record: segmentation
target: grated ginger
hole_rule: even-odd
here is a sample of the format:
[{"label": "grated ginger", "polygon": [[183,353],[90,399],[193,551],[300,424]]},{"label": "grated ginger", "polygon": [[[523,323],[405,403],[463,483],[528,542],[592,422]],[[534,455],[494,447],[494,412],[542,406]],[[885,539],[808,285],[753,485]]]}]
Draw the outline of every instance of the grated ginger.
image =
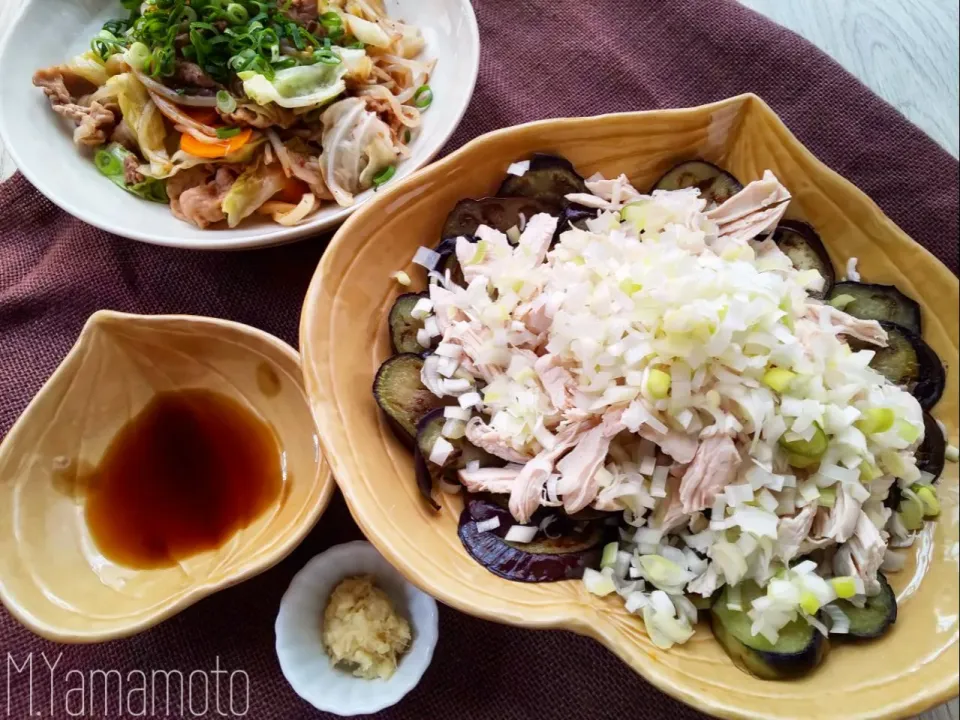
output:
[{"label": "grated ginger", "polygon": [[352,670],[353,675],[366,679],[389,679],[396,670],[398,659],[408,648],[411,642],[411,629],[408,621],[396,612],[387,595],[375,585],[372,576],[347,577],[336,586],[329,599],[323,616],[323,642],[332,663],[337,666]]}]

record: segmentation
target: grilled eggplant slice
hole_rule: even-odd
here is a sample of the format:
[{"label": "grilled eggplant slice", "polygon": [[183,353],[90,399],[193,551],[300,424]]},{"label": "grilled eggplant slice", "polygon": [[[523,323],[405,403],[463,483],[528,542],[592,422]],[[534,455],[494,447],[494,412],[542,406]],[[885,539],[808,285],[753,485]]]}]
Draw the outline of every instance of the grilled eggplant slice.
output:
[{"label": "grilled eggplant slice", "polygon": [[389,323],[392,345],[395,353],[421,353],[426,349],[420,345],[417,337],[417,332],[424,327],[423,321],[412,317],[411,312],[419,300],[427,298],[427,293],[404,293],[397,298],[389,314]]},{"label": "grilled eggplant slice", "polygon": [[934,406],[941,397],[945,387],[946,375],[942,364],[935,353],[918,334],[906,328],[882,319],[880,324],[888,334],[888,347],[882,348],[850,338],[847,340],[853,350],[873,350],[876,354],[869,365],[894,383],[902,387],[915,396],[923,409],[928,410]]},{"label": "grilled eggplant slice", "polygon": [[462,236],[473,237],[479,225],[486,225],[497,230],[504,232],[515,226],[522,226],[521,216],[527,219],[539,213],[548,212],[555,213],[557,209],[552,203],[542,202],[535,197],[522,197],[490,197],[479,199],[467,199],[459,201],[446,219],[442,232],[442,239],[454,238]]},{"label": "grilled eggplant slice", "polygon": [[855,298],[843,306],[844,312],[861,319],[887,321],[897,324],[917,334],[922,334],[921,310],[918,303],[901,292],[895,287],[890,285],[870,284],[848,281],[844,281],[836,284],[828,297],[831,301],[844,295]]},{"label": "grilled eggplant slice", "polygon": [[[876,574],[881,586],[881,592],[877,595],[867,598],[864,608],[858,608],[846,600],[837,600],[834,604],[846,614],[850,623],[849,633],[836,637],[847,637],[857,639],[873,639],[884,635],[897,620],[898,608],[895,594],[882,572]],[[829,616],[825,616],[826,624],[830,625]]]},{"label": "grilled eggplant slice", "polygon": [[[468,500],[460,519],[458,534],[468,553],[491,572],[506,579],[521,582],[547,582],[581,578],[586,567],[596,566],[600,560],[603,544],[608,534],[602,523],[589,523],[579,532],[571,531],[554,538],[535,539],[531,544],[517,544],[508,542],[501,537],[514,522],[508,511],[482,498],[473,497]],[[496,531],[477,532],[476,522],[499,517],[502,523]]]},{"label": "grilled eggplant slice", "polygon": [[575,170],[572,164],[563,157],[539,153],[532,156],[528,171],[521,176],[508,175],[496,193],[498,197],[516,197],[533,198],[549,206],[554,215],[568,204],[565,195],[573,193],[589,193],[584,180]]},{"label": "grilled eggplant slice", "polygon": [[817,270],[824,279],[823,290],[810,294],[820,300],[829,296],[835,282],[835,272],[828,254],[818,234],[808,223],[792,220],[783,220],[775,229],[772,238],[782,252],[788,256],[797,270]]},{"label": "grilled eggplant slice", "polygon": [[[442,430],[445,423],[443,408],[432,410],[422,417],[417,426],[417,445],[424,458],[429,458],[437,441],[442,435]],[[444,438],[455,448],[442,467],[456,467],[462,450],[463,440]]]},{"label": "grilled eggplant slice", "polygon": [[[742,611],[732,610],[727,607],[728,593],[726,588],[713,603],[710,613],[711,626],[718,641],[739,668],[759,678],[769,680],[783,680],[803,676],[817,667],[829,651],[829,641],[817,630],[802,618],[798,618],[781,629],[777,643],[773,644],[761,635],[752,635],[751,630],[752,622],[747,613]],[[741,584],[741,606],[746,607],[763,592],[755,582],[748,581]]]},{"label": "grilled eggplant slice", "polygon": [[924,412],[924,440],[915,453],[918,468],[922,471],[930,473],[933,477],[932,483],[938,480],[944,469],[947,442],[943,432],[937,422],[928,412]]},{"label": "grilled eggplant slice", "polygon": [[386,414],[405,440],[415,440],[417,433],[417,425],[424,416],[432,410],[443,406],[444,402],[424,386],[420,379],[424,361],[418,354],[403,353],[394,356],[385,361],[378,370],[373,385],[374,396],[379,406]]},{"label": "grilled eggplant slice", "polygon": [[710,163],[700,160],[694,160],[679,164],[667,172],[655,184],[652,190],[675,190],[695,187],[699,189],[702,197],[708,201],[708,208],[718,206],[743,189],[743,185],[728,172]]}]

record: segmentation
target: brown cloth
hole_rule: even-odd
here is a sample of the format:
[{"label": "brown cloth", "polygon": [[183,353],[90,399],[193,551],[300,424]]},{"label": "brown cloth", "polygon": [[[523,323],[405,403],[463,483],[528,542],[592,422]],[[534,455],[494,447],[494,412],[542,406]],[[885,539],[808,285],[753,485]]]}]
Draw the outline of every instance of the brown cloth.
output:
[{"label": "brown cloth", "polygon": [[[958,162],[809,43],[729,0],[476,0],[483,46],[481,70],[473,102],[447,151],[488,130],[541,118],[696,105],[751,91],[763,97],[810,150],[869,194],[904,230],[957,272]],[[102,307],[137,313],[188,313],[223,317],[257,326],[296,345],[301,300],[326,240],[324,236],[282,248],[233,254],[196,253],[146,246],[95,230],[56,208],[19,176],[0,186],[0,432],[4,434],[71,346],[87,316]],[[400,719],[691,718],[703,717],[653,688],[598,644],[565,632],[521,630],[487,623],[443,607],[436,655],[420,685],[383,717]],[[221,669],[246,671],[250,679],[250,705],[245,717],[265,720],[322,717],[287,687],[275,658],[273,625],[280,598],[294,573],[317,551],[360,535],[338,495],[315,530],[292,556],[268,573],[205,600],[158,627],[131,639],[88,647],[59,647],[36,638],[0,610],[0,662],[9,652],[18,664],[34,651],[34,712],[48,718],[49,675],[38,652],[64,653],[56,672],[59,683],[68,669],[156,670],[212,670],[218,656]],[[26,673],[13,674],[9,689],[0,679],[0,712],[19,719],[30,712]],[[67,717],[59,695],[53,717]],[[186,708],[183,717],[201,717],[199,698],[192,713]],[[102,704],[85,716],[104,717]],[[211,697],[208,717],[220,717]]]}]

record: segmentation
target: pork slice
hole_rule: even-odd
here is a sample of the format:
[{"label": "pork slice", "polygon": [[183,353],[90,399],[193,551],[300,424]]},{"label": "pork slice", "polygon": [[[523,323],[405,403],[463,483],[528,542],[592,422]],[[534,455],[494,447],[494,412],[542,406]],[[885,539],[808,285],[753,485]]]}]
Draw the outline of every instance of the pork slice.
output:
[{"label": "pork slice", "polygon": [[94,100],[89,106],[70,103],[53,105],[53,111],[73,121],[77,126],[73,133],[74,144],[88,146],[98,146],[104,144],[113,132],[120,115],[119,107],[112,104],[108,107]]},{"label": "pork slice", "polygon": [[58,65],[35,71],[32,81],[35,86],[40,87],[49,99],[52,105],[77,104],[77,99],[96,91],[96,86],[66,66]]},{"label": "pork slice", "polygon": [[176,198],[171,198],[171,210],[175,216],[202,228],[225,219],[225,215],[222,209],[222,203],[224,198],[229,191],[235,179],[233,171],[227,168],[220,168],[209,182],[197,185],[181,191]]}]

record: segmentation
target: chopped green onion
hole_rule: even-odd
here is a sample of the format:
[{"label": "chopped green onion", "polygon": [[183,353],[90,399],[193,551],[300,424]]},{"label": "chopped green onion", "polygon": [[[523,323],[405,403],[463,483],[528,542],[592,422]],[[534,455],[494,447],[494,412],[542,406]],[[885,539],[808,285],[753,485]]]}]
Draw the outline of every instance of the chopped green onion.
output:
[{"label": "chopped green onion", "polygon": [[94,162],[97,169],[104,175],[109,176],[123,173],[123,162],[113,153],[106,149],[102,149],[97,151],[94,157]]},{"label": "chopped green onion", "polygon": [[237,135],[241,132],[241,129],[237,127],[227,127],[225,128],[218,128],[216,131],[216,135],[218,139],[227,139],[233,137]]},{"label": "chopped green onion", "polygon": [[131,66],[138,70],[142,69],[150,57],[150,49],[144,43],[137,41],[132,44],[128,50],[127,59]]},{"label": "chopped green onion", "polygon": [[346,48],[351,49],[365,49],[366,45],[362,42],[356,41],[345,46]]},{"label": "chopped green onion", "polygon": [[854,422],[854,426],[867,435],[882,433],[890,430],[893,426],[896,418],[894,412],[891,408],[883,407],[876,407],[865,410],[861,417]]},{"label": "chopped green onion", "polygon": [[154,202],[165,203],[169,202],[164,181],[153,178],[146,178],[140,182],[129,186],[126,181],[124,162],[128,157],[136,157],[133,153],[117,143],[113,143],[97,151],[94,156],[94,163],[98,171],[118,186],[144,199]]},{"label": "chopped green onion", "polygon": [[216,97],[218,110],[224,113],[231,113],[235,111],[237,107],[236,99],[226,90],[218,90]]},{"label": "chopped green onion", "polygon": [[403,137],[403,142],[408,145],[410,141],[412,136],[410,129],[405,129]]},{"label": "chopped green onion", "polygon": [[182,8],[181,13],[181,22],[192,23],[197,21],[198,17],[196,12],[193,8],[187,5]]},{"label": "chopped green onion", "polygon": [[415,106],[420,109],[426,109],[433,103],[433,92],[429,85],[423,85],[417,89],[413,97],[413,101]]},{"label": "chopped green onion", "polygon": [[341,60],[339,56],[333,51],[326,49],[322,49],[314,52],[312,57],[315,62],[331,65],[335,65],[340,64]]},{"label": "chopped green onion", "polygon": [[773,367],[766,371],[762,378],[763,383],[776,392],[782,394],[786,392],[797,374],[785,368]]},{"label": "chopped green onion", "polygon": [[326,32],[327,36],[333,39],[339,38],[344,32],[342,19],[338,13],[334,11],[329,11],[322,14],[319,18],[320,23]]},{"label": "chopped green onion", "polygon": [[249,19],[249,15],[245,7],[238,3],[229,3],[226,8],[226,16],[229,21],[236,24],[243,24]]},{"label": "chopped green onion", "polygon": [[396,173],[396,166],[389,166],[373,178],[373,183],[374,187],[380,187],[391,179]]}]

